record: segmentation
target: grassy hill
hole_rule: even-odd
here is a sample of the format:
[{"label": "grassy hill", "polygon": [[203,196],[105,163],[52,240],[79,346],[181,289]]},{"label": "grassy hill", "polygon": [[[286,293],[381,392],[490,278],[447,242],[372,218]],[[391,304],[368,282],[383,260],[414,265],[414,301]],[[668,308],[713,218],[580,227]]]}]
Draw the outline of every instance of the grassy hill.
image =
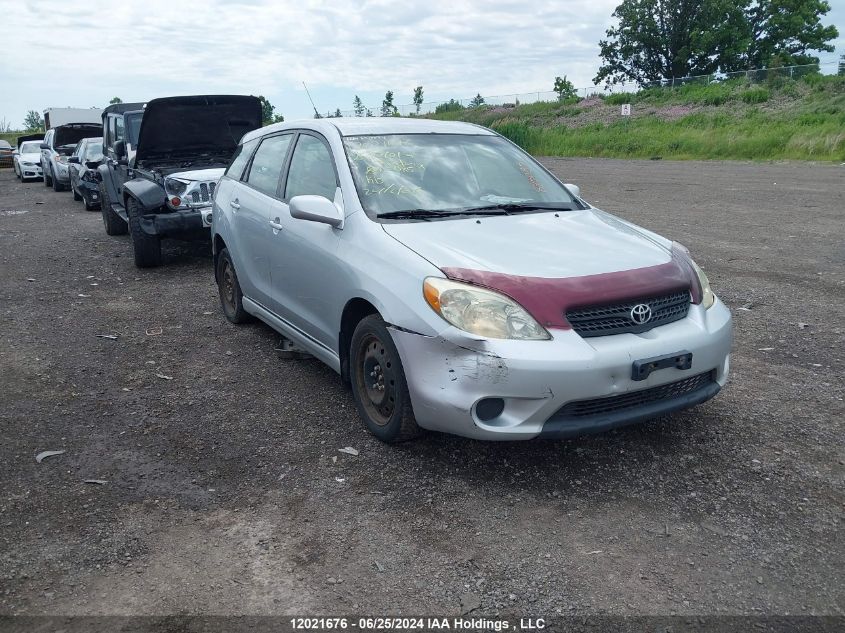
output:
[{"label": "grassy hill", "polygon": [[[647,89],[636,93],[510,106],[485,106],[435,114],[433,118],[474,122],[492,128],[536,155],[684,159],[720,159],[845,161],[845,76],[810,75],[797,80],[779,77],[773,82],[753,85],[741,80],[705,85]],[[632,103],[632,117],[621,117],[619,106],[624,103]]]}]

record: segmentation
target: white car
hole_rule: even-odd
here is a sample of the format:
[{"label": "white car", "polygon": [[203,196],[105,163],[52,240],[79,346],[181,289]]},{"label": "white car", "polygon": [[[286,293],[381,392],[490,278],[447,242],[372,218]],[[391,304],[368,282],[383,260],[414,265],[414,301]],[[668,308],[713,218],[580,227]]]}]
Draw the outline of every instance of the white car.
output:
[{"label": "white car", "polygon": [[41,154],[40,145],[42,141],[40,135],[32,135],[36,138],[30,137],[18,138],[18,148],[14,155],[13,162],[13,166],[16,177],[23,181],[43,178],[43,173],[40,162],[41,160]]}]

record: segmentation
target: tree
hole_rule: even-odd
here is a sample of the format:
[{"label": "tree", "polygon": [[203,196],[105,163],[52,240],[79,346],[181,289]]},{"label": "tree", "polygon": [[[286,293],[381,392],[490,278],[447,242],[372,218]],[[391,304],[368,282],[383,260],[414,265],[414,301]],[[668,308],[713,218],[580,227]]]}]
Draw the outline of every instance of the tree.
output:
[{"label": "tree", "polygon": [[725,70],[735,70],[768,67],[772,59],[776,57],[786,66],[818,63],[818,57],[811,55],[810,51],[834,52],[834,46],[828,42],[838,38],[838,31],[834,25],[825,26],[821,25],[821,17],[830,12],[830,4],[825,0],[757,0],[745,9],[749,28],[746,34],[747,47],[743,54],[732,60],[725,60]]},{"label": "tree", "polygon": [[28,131],[41,131],[44,127],[44,120],[36,110],[29,110],[26,115],[24,122],[24,128]]},{"label": "tree", "polygon": [[261,104],[262,110],[262,125],[268,125],[274,122],[274,115],[275,107],[263,96],[259,96],[258,98]]},{"label": "tree", "polygon": [[478,93],[470,102],[469,107],[472,108],[476,108],[481,106],[485,104],[484,98]]},{"label": "tree", "polygon": [[460,102],[453,99],[448,100],[450,101],[439,104],[435,109],[435,114],[439,114],[447,112],[452,112],[464,110],[466,108]]},{"label": "tree", "polygon": [[418,86],[414,89],[413,102],[415,106],[416,114],[419,114],[421,106],[423,102],[423,86]]},{"label": "tree", "polygon": [[843,76],[845,76],[845,54],[841,54],[838,67],[838,75]]},{"label": "tree", "polygon": [[272,123],[279,123],[284,122],[285,119],[283,115],[279,114],[273,116]]},{"label": "tree", "polygon": [[339,108],[337,108],[334,115],[335,118],[342,118],[343,115],[342,114]]},{"label": "tree", "polygon": [[607,39],[599,42],[600,56],[604,62],[594,80],[596,84],[605,81],[608,85],[632,81],[642,85],[659,80],[714,72],[719,66],[719,59],[737,56],[746,44],[744,37],[747,25],[742,5],[750,0],[735,2],[728,0],[623,0],[612,15],[619,23],[606,31]]},{"label": "tree", "polygon": [[594,80],[596,84],[605,81],[608,85],[630,81],[644,85],[651,82],[695,75],[767,67],[775,56],[785,65],[818,63],[818,59],[809,52],[835,50],[829,42],[839,36],[835,26],[822,26],[821,19],[831,8],[826,0],[624,0],[612,14],[619,23],[606,31],[607,39],[599,42],[600,56],[604,62]]},{"label": "tree", "polygon": [[123,103],[122,99],[120,97],[114,96],[109,102],[109,104],[119,104]]},{"label": "tree", "polygon": [[558,94],[558,98],[562,101],[570,98],[577,97],[577,92],[573,84],[568,80],[566,74],[561,78],[560,76],[556,76],[553,90]]},{"label": "tree", "polygon": [[380,114],[385,117],[391,116],[395,116],[399,113],[393,102],[393,91],[387,91],[385,95],[384,99],[382,103]]},{"label": "tree", "polygon": [[356,95],[353,101],[353,107],[355,114],[355,116],[360,117],[364,116],[366,109],[362,101],[358,95]]},{"label": "tree", "polygon": [[372,117],[374,116],[372,110],[367,108],[365,117]]}]

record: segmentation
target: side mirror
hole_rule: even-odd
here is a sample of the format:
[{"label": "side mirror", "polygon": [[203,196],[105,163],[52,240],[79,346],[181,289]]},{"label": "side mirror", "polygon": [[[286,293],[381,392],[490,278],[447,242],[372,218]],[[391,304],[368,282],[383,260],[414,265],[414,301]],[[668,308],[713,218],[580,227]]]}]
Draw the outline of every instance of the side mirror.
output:
[{"label": "side mirror", "polygon": [[564,186],[576,197],[580,198],[580,189],[577,185],[569,183],[565,183]]},{"label": "side mirror", "polygon": [[40,149],[45,150],[51,149],[47,143],[41,143],[40,145]]},{"label": "side mirror", "polygon": [[312,195],[294,196],[289,203],[290,214],[294,218],[328,224],[333,227],[337,228],[341,226],[343,222],[343,217],[338,209],[333,202],[322,196]]},{"label": "side mirror", "polygon": [[77,156],[72,156],[68,158],[68,163],[77,164],[81,164],[80,158]]},{"label": "side mirror", "polygon": [[113,146],[113,150],[117,159],[122,159],[126,157],[126,150],[124,141],[116,141]]}]

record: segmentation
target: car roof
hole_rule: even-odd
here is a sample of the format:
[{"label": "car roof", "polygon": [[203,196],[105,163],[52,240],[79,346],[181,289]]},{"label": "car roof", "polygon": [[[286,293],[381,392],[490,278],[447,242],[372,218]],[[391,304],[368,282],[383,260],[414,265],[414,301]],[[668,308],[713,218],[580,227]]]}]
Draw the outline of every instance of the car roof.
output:
[{"label": "car roof", "polygon": [[339,118],[307,119],[270,125],[253,131],[245,135],[241,141],[246,141],[269,133],[291,129],[306,129],[322,133],[337,132],[342,136],[397,134],[447,134],[496,135],[493,131],[475,124],[453,121],[447,121],[410,117],[337,117]]}]

